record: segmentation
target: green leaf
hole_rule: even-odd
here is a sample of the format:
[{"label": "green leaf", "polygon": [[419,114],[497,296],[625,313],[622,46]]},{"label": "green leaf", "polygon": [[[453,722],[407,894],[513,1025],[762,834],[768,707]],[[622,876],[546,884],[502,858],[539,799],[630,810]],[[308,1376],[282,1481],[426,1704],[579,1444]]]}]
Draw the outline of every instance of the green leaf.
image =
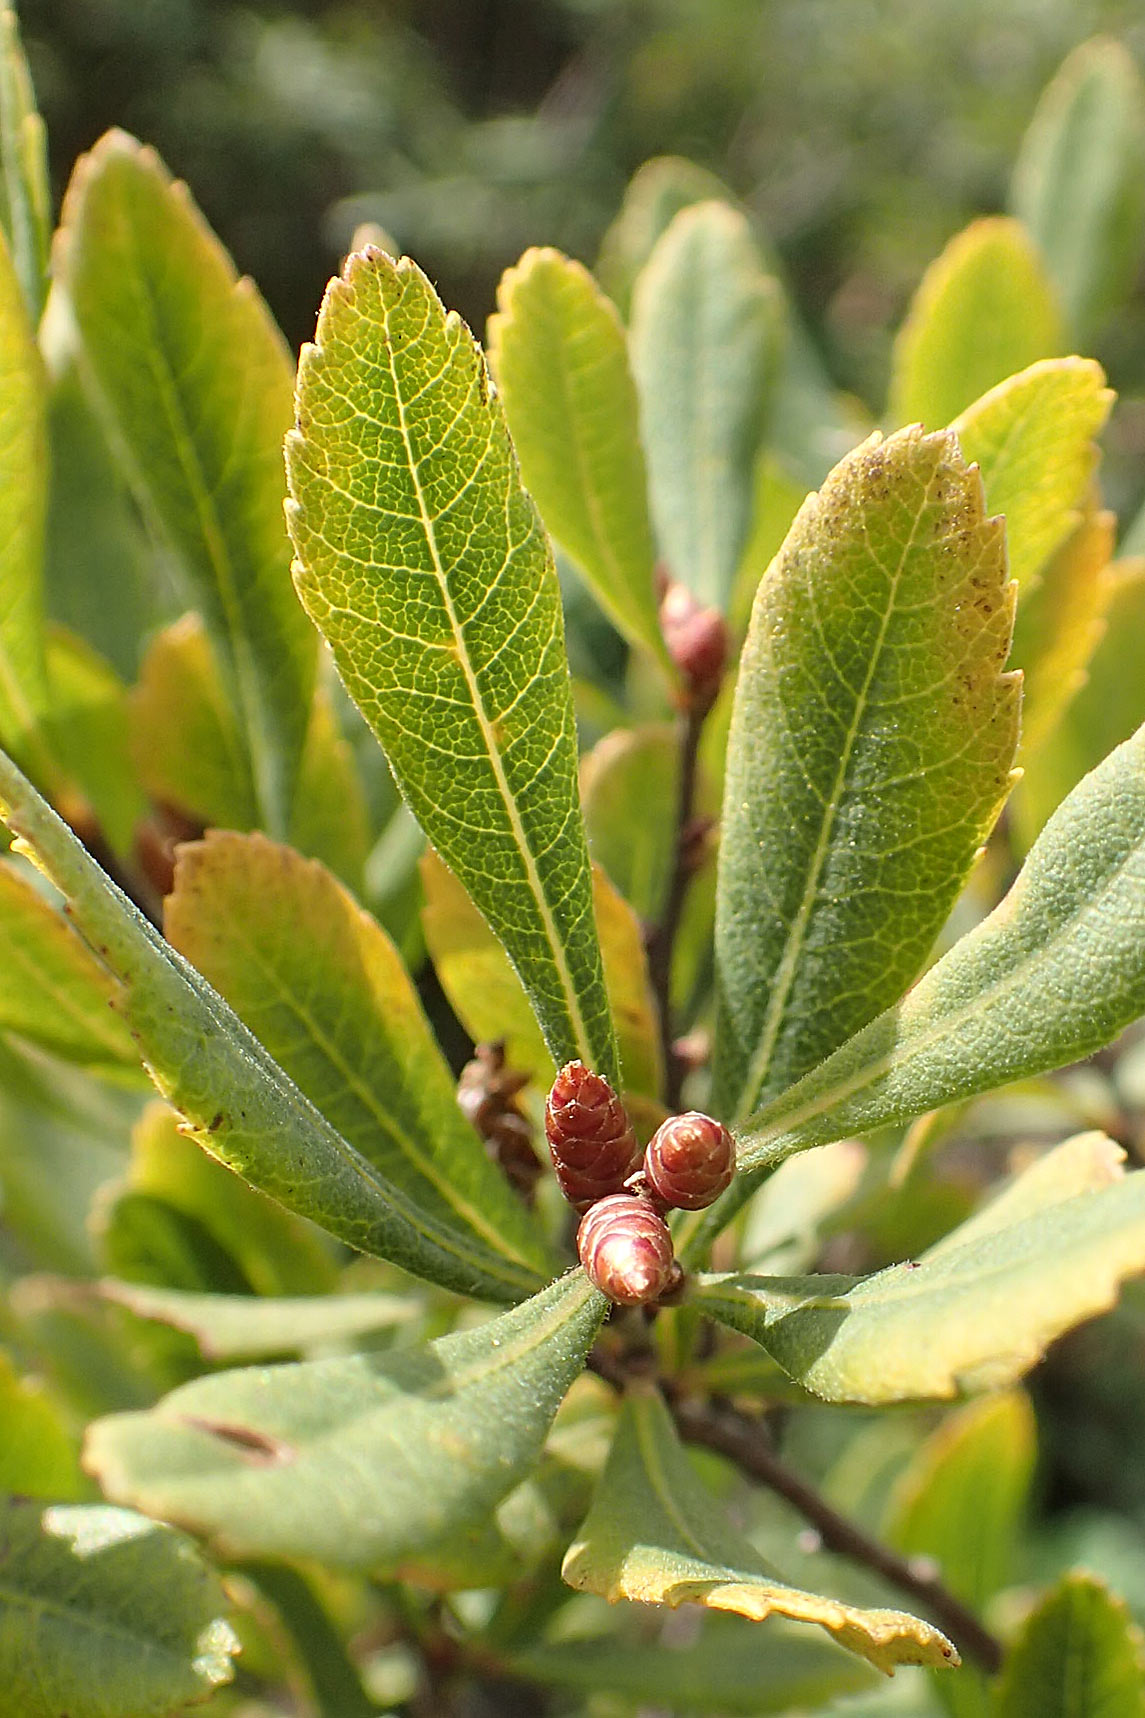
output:
[{"label": "green leaf", "polygon": [[840,1644],[889,1674],[900,1664],[946,1665],[959,1663],[954,1646],[932,1625],[898,1611],[861,1609],[786,1585],[738,1530],[714,1516],[712,1496],[702,1487],[678,1441],[669,1414],[658,1394],[650,1391],[632,1395],[625,1402],[608,1464],[588,1515],[566,1556],[562,1573],[571,1586],[602,1595],[612,1603],[622,1598],[673,1607],[692,1602],[716,1611],[731,1611],[758,1621],[774,1614],[818,1624]]},{"label": "green leaf", "polygon": [[163,1198],[122,1187],[99,1198],[91,1216],[103,1268],[120,1277],[145,1284],[188,1291],[250,1294],[252,1286],[232,1253],[219,1242],[211,1226],[196,1215],[181,1210]]},{"label": "green leaf", "polygon": [[650,924],[659,921],[671,875],[679,790],[679,746],[672,728],[665,723],[634,728],[615,728],[582,759],[581,789],[590,853],[638,915]]},{"label": "green leaf", "polygon": [[77,927],[124,988],[123,1011],[152,1079],[199,1143],[256,1186],[358,1249],[373,1252],[433,1281],[468,1292],[512,1300],[534,1284],[534,1272],[473,1249],[462,1259],[453,1229],[443,1229],[345,1141],[289,1079],[226,1004],[133,907],[7,759],[0,752],[0,801],[8,827],[65,896]]},{"label": "green leaf", "polygon": [[147,1106],[132,1132],[130,1161],[126,1178],[126,1187],[196,1221],[234,1261],[245,1280],[258,1295],[271,1297],[323,1294],[333,1291],[338,1277],[324,1237],[298,1216],[249,1185],[187,1136],[173,1111],[158,1101]]},{"label": "green leaf", "polygon": [[284,833],[294,793],[314,682],[316,642],[290,586],[288,546],[282,520],[281,444],[290,420],[290,369],[287,348],[251,284],[237,279],[232,265],[181,186],[173,183],[155,154],[120,132],[110,132],[78,165],[64,205],[58,267],[81,334],[84,370],[145,513],[172,555],[206,621],[249,751],[261,816],[273,832]]},{"label": "green leaf", "polygon": [[250,1360],[290,1354],[326,1343],[337,1343],[390,1328],[418,1316],[419,1306],[414,1298],[381,1293],[335,1294],[310,1297],[263,1298],[259,1296],[197,1293],[105,1278],[95,1286],[101,1298],[124,1307],[141,1318],[158,1322],[192,1335],[204,1358],[219,1361]]},{"label": "green leaf", "polygon": [[182,1534],[127,1510],[101,1506],[51,1505],[11,1499],[0,1505],[0,1558],[5,1572],[0,1602],[0,1678],[9,1712],[27,1718],[164,1718],[177,1706],[205,1699],[215,1688],[230,1681],[239,1642],[225,1618],[227,1606],[221,1584]]},{"label": "green leaf", "polygon": [[779,1162],[793,1150],[867,1131],[1078,1060],[1109,1042],[1145,1008],[1145,727],[1083,780],[1054,815],[1033,848],[1012,890],[990,916],[932,967],[900,1004],[879,1016],[790,1091],[748,1120],[738,1153],[742,1170]]},{"label": "green leaf", "polygon": [[705,1713],[744,1714],[746,1718],[790,1718],[791,1713],[818,1711],[835,1698],[870,1686],[875,1679],[867,1668],[826,1641],[777,1619],[762,1642],[754,1625],[727,1615],[706,1617],[700,1639],[679,1641],[669,1632],[653,1641],[606,1637],[537,1646],[513,1658],[513,1669],[530,1680],[591,1695],[607,1694],[654,1708]]},{"label": "green leaf", "polygon": [[79,1468],[77,1444],[65,1426],[61,1411],[39,1381],[18,1376],[8,1355],[0,1350],[0,1422],[3,1426],[3,1437],[0,1441],[0,1491],[43,1498],[72,1499],[83,1496],[87,1488]]},{"label": "green leaf", "polygon": [[1051,1590],[1029,1617],[1011,1653],[997,1690],[993,1718],[1141,1718],[1145,1710],[1145,1642],[1123,1602],[1090,1574],[1069,1573]]},{"label": "green leaf", "polygon": [[1025,774],[1014,801],[1017,828],[1027,847],[1068,792],[1116,746],[1129,738],[1145,718],[1145,677],[1141,672],[1141,639],[1145,634],[1145,562],[1114,563],[1108,574],[1105,633],[1089,663],[1088,676],[1054,731],[1053,744],[1036,749],[1024,762]]},{"label": "green leaf", "polygon": [[759,1343],[799,1384],[832,1402],[878,1403],[935,1398],[1004,1386],[1021,1377],[1060,1333],[1115,1304],[1121,1281],[1145,1269],[1145,1171],[1074,1192],[1068,1175],[1036,1174],[1032,1187],[1022,1177],[991,1207],[949,1235],[920,1257],[859,1280],[836,1276],[774,1277],[746,1273],[697,1279],[695,1305]]},{"label": "green leaf", "polygon": [[1021,1390],[988,1396],[954,1412],[924,1441],[896,1483],[884,1532],[890,1543],[909,1556],[926,1556],[938,1563],[946,1589],[978,1611],[1013,1579],[1015,1559],[1036,1458],[1036,1421],[1028,1398]]},{"label": "green leaf", "polygon": [[776,281],[767,273],[745,217],[721,202],[707,202],[682,210],[661,237],[637,283],[633,299],[632,362],[638,389],[657,541],[673,577],[687,585],[701,602],[726,609],[751,522],[754,470],[779,365],[782,298]]},{"label": "green leaf", "polygon": [[528,1289],[544,1279],[549,1261],[532,1222],[458,1106],[454,1081],[424,1016],[416,991],[390,939],[323,867],[261,836],[211,831],[203,842],[179,848],[173,890],[164,903],[164,927],[169,940],[209,980],[325,1119],[427,1219],[442,1243],[455,1249],[454,1282],[473,1269]]},{"label": "green leaf", "polygon": [[551,535],[582,573],[600,604],[625,638],[655,656],[673,681],[677,678],[659,627],[654,585],[654,554],[636,392],[629,367],[625,333],[615,309],[585,268],[552,248],[530,249],[502,278],[488,332],[489,357],[524,480]]},{"label": "green leaf", "polygon": [[[73,780],[82,802],[73,815],[80,828],[87,802],[101,838],[119,855],[131,855],[137,826],[147,812],[146,800],[134,776],[130,748],[130,713],[128,689],[107,662],[83,639],[56,626],[48,634],[48,666],[52,706],[44,725],[52,751],[65,775]],[[69,783],[61,792],[62,804],[70,803]]]},{"label": "green leaf", "polygon": [[301,598],[328,640],[349,691],[383,744],[398,783],[430,840],[465,886],[512,958],[557,1063],[578,1057],[613,1079],[616,1055],[592,913],[590,872],[576,785],[576,742],[557,579],[535,508],[520,483],[499,402],[490,392],[482,355],[459,317],[448,315],[417,265],[375,251],[350,257],[343,277],[328,286],[314,344],[303,351],[297,392],[298,429],[288,438],[289,510]]},{"label": "green leaf", "polygon": [[[420,868],[425,897],[423,921],[427,945],[439,979],[453,1009],[475,1043],[505,1040],[507,1063],[548,1088],[556,1066],[543,1041],[524,992],[508,960],[457,879],[431,852],[425,853]],[[659,1092],[662,1075],[659,1042],[648,984],[647,965],[639,924],[631,908],[598,867],[593,867],[593,895],[609,1002],[616,1025],[623,1089],[653,1096]]]},{"label": "green leaf", "polygon": [[1074,339],[1088,343],[1131,288],[1141,246],[1142,175],[1145,164],[1145,97],[1132,53],[1116,39],[1096,38],[1075,48],[1042,95],[1022,145],[1012,180],[1012,205],[1042,249]]},{"label": "green leaf", "polygon": [[0,215],[21,284],[31,325],[38,324],[47,292],[52,213],[45,128],[36,107],[35,96],[14,10],[6,6],[0,13],[0,163],[2,167],[2,205]]},{"label": "green leaf", "polygon": [[1059,307],[1037,250],[1019,221],[993,216],[975,221],[953,239],[924,275],[895,344],[888,416],[894,425],[918,421],[931,430],[947,425],[968,405],[1008,376],[1060,351],[1063,341]]},{"label": "green leaf", "polygon": [[979,464],[989,513],[1005,515],[1009,570],[1024,600],[1047,562],[1081,520],[1084,498],[1098,459],[1094,440],[1104,424],[1114,397],[1098,364],[1090,360],[1075,357],[1038,362],[990,390],[951,423],[967,461]]},{"label": "green leaf", "polygon": [[606,1306],[603,1299],[578,1271],[495,1320],[420,1348],[220,1374],[181,1387],[149,1411],[99,1420],[89,1431],[85,1460],[110,1495],[192,1525],[227,1555],[305,1556],[342,1568],[368,1568],[408,1557],[488,1513],[535,1465],[558,1405],[580,1369]]},{"label": "green leaf", "polygon": [[112,1010],[119,989],[67,922],[11,863],[0,860],[0,938],[5,954],[0,966],[0,1025],[68,1060],[95,1071],[120,1073],[139,1068],[139,1053],[121,1019]]},{"label": "green leaf", "polygon": [[[883,1536],[909,1558],[936,1566],[947,1589],[980,1615],[1001,1588],[1011,1581],[1036,1455],[1036,1423],[1028,1398],[1017,1391],[985,1398],[949,1415],[918,1449],[896,1483]],[[942,1679],[936,1691],[954,1718],[988,1718],[990,1682],[978,1664],[965,1666],[959,1678]]]},{"label": "green leaf", "polygon": [[985,519],[981,486],[950,433],[907,429],[883,442],[876,436],[841,463],[818,494],[809,497],[759,590],[740,667],[729,744],[716,919],[718,1015],[712,1095],[718,1113],[741,1120],[764,1096],[784,1090],[903,991],[921,967],[1008,792],[1018,729],[1019,684],[1003,672],[1014,614],[1000,521]]},{"label": "green leaf", "polygon": [[731,193],[716,175],[681,156],[660,156],[645,162],[635,173],[626,190],[621,208],[604,236],[596,272],[624,315],[628,312],[633,286],[659,239],[678,213],[695,204],[712,200],[732,202]]},{"label": "green leaf", "polygon": [[1117,520],[1113,512],[1090,509],[1048,564],[1028,600],[1019,605],[1012,658],[1024,668],[1024,690],[1021,758],[1025,759],[1040,750],[1055,733],[1066,710],[1088,678],[1090,664],[1106,630],[1106,612],[1117,588],[1111,570]]},{"label": "green leaf", "polygon": [[47,384],[14,265],[6,243],[0,236],[0,467],[5,475],[0,502],[0,737],[43,781],[53,774],[39,726],[48,704],[43,603],[43,565],[48,474],[46,415]]}]

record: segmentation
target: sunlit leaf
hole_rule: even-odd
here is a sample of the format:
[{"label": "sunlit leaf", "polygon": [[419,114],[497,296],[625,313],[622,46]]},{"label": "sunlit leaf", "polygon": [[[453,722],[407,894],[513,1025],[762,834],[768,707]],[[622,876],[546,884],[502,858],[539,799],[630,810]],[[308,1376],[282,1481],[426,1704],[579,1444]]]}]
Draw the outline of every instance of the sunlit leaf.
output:
[{"label": "sunlit leaf", "polygon": [[499,1318],[419,1348],[218,1374],[181,1387],[148,1412],[101,1419],[89,1430],[85,1460],[109,1494],[192,1525],[227,1553],[313,1557],[336,1567],[367,1568],[413,1556],[451,1532],[481,1520],[535,1465],[557,1407],[581,1367],[606,1305],[579,1271]]},{"label": "sunlit leaf", "polygon": [[380,1293],[271,1298],[249,1295],[202,1294],[104,1278],[96,1285],[100,1296],[142,1317],[191,1334],[206,1359],[235,1361],[285,1355],[326,1343],[337,1343],[389,1328],[418,1316],[419,1307],[415,1297]]},{"label": "sunlit leaf", "polygon": [[1013,1648],[997,1691],[993,1718],[1141,1718],[1145,1710],[1145,1641],[1123,1602],[1090,1574],[1069,1573],[1044,1597],[1028,1619]]},{"label": "sunlit leaf", "polygon": [[626,1399],[607,1467],[589,1513],[565,1558],[563,1578],[579,1590],[597,1593],[612,1602],[622,1599],[671,1606],[693,1603],[718,1611],[731,1611],[758,1621],[776,1615],[817,1623],[842,1645],[890,1674],[898,1664],[957,1665],[959,1657],[950,1642],[930,1624],[895,1610],[864,1610],[787,1585],[739,1532],[719,1516],[713,1497],[703,1489],[675,1435],[668,1413],[657,1393],[641,1392]]},{"label": "sunlit leaf", "polygon": [[536,511],[520,482],[498,399],[490,393],[482,355],[461,320],[447,313],[420,269],[375,251],[350,257],[343,277],[328,286],[314,344],[303,352],[297,395],[298,427],[288,439],[289,519],[298,559],[296,577],[302,600],[330,643],[342,677],[382,743],[403,792],[430,840],[463,883],[510,954],[557,1062],[576,1057],[615,1076],[615,1048],[592,913],[589,863],[576,789],[576,742],[557,579]]}]

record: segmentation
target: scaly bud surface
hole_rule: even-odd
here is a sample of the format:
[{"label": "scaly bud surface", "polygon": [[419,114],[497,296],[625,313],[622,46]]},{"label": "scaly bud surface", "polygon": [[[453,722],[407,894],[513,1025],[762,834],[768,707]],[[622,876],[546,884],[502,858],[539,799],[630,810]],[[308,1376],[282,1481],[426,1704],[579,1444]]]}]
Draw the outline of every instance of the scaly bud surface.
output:
[{"label": "scaly bud surface", "polygon": [[711,1204],[730,1185],[735,1169],[735,1151],[733,1137],[721,1123],[699,1112],[689,1112],[669,1118],[656,1131],[646,1150],[643,1170],[652,1193],[667,1206],[687,1210],[698,1210]]},{"label": "scaly bud surface", "polygon": [[674,1258],[672,1238],[662,1218],[646,1199],[617,1193],[596,1202],[583,1217],[577,1235],[578,1254],[591,1282],[614,1302],[628,1306],[649,1304],[677,1285],[680,1271]]},{"label": "scaly bud surface", "polygon": [[704,712],[710,708],[718,693],[727,661],[729,642],[726,622],[719,610],[713,607],[702,607],[683,584],[672,582],[667,585],[660,603],[659,616],[661,628],[669,653],[679,669],[686,687],[688,704]]},{"label": "scaly bud surface", "polygon": [[546,1101],[545,1128],[553,1164],[563,1194],[582,1213],[595,1201],[620,1190],[627,1176],[637,1167],[641,1153],[625,1108],[607,1080],[576,1060],[559,1070]]}]

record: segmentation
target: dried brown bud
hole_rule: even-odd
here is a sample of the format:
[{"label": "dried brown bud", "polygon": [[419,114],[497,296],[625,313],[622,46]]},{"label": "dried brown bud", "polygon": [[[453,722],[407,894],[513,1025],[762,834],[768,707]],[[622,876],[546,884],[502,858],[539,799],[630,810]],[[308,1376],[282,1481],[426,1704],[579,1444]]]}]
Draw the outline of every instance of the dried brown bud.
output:
[{"label": "dried brown bud", "polygon": [[497,1163],[512,1187],[528,1205],[532,1203],[534,1186],[542,1173],[542,1164],[532,1144],[533,1128],[515,1100],[528,1082],[528,1074],[507,1067],[504,1041],[477,1045],[473,1059],[463,1067],[458,1081],[457,1096],[460,1107],[484,1142],[490,1158]]},{"label": "dried brown bud", "polygon": [[730,1185],[735,1169],[735,1148],[731,1134],[721,1123],[699,1112],[689,1112],[669,1118],[661,1125],[649,1143],[644,1158],[644,1172],[653,1194],[667,1206],[688,1210],[698,1210],[711,1204]]},{"label": "dried brown bud", "polygon": [[720,611],[713,607],[702,607],[684,585],[674,582],[668,584],[661,600],[659,612],[660,625],[669,653],[683,676],[689,705],[702,711],[708,710],[718,694],[726,664],[729,644],[726,621]]},{"label": "dried brown bud", "polygon": [[623,1305],[646,1305],[678,1286],[681,1274],[673,1253],[672,1238],[662,1218],[646,1200],[626,1194],[614,1194],[595,1203],[581,1220],[577,1238],[578,1254],[591,1282],[613,1301]]},{"label": "dried brown bud", "polygon": [[595,1201],[620,1190],[627,1176],[637,1167],[641,1153],[624,1106],[606,1079],[588,1069],[582,1062],[574,1061],[559,1070],[546,1101],[545,1126],[550,1152],[560,1187],[566,1198],[582,1213]]}]

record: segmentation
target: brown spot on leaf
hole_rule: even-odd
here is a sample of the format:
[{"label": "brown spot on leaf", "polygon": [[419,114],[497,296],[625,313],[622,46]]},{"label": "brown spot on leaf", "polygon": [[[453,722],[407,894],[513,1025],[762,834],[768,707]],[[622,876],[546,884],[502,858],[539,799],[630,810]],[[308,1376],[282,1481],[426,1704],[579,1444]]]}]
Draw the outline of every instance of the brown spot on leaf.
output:
[{"label": "brown spot on leaf", "polygon": [[179,1420],[186,1426],[218,1439],[236,1449],[253,1465],[262,1466],[286,1465],[293,1461],[296,1452],[289,1444],[246,1426],[229,1424],[194,1415],[180,1415]]}]

